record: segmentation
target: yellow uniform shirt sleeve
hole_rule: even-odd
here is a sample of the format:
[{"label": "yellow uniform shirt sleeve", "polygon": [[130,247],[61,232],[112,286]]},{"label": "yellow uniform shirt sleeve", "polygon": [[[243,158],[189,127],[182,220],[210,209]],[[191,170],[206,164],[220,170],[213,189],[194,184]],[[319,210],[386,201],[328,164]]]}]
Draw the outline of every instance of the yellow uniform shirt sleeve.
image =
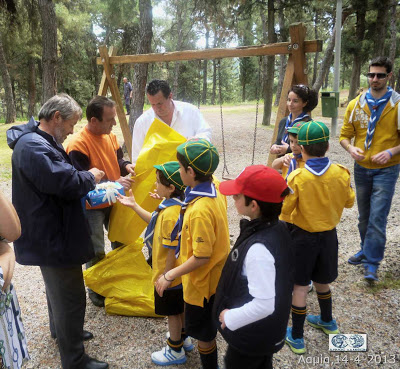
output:
[{"label": "yellow uniform shirt sleeve", "polygon": [[356,133],[355,127],[350,119],[352,114],[354,114],[353,109],[354,111],[356,103],[358,103],[358,99],[356,99],[351,101],[347,107],[344,117],[343,124],[340,134],[339,142],[345,139],[351,140],[355,135]]},{"label": "yellow uniform shirt sleeve", "polygon": [[301,172],[297,169],[291,173],[288,178],[287,181],[288,186],[291,190],[291,192],[284,200],[281,213],[281,219],[285,219],[284,220],[289,222],[289,220],[293,211],[294,211],[297,206],[298,200],[298,191],[297,186],[295,182],[295,178],[298,173]]},{"label": "yellow uniform shirt sleeve", "polygon": [[200,258],[208,258],[212,256],[213,250],[214,243],[215,245],[216,237],[213,224],[209,220],[210,218],[205,217],[204,214],[202,216],[196,217],[191,218],[190,222],[190,226],[192,242],[193,256]]},{"label": "yellow uniform shirt sleeve", "polygon": [[163,246],[167,248],[173,248],[177,247],[178,243],[178,238],[175,238],[177,239],[171,241],[171,234],[173,229],[174,229],[177,219],[176,220],[172,219],[165,219],[162,225],[161,236],[162,240],[161,241]]}]

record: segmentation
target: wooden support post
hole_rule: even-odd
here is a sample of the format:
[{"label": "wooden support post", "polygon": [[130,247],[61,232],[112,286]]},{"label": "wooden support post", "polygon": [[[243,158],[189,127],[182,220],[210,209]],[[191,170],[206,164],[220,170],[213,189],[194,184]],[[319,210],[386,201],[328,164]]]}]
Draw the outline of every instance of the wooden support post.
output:
[{"label": "wooden support post", "polygon": [[[109,60],[109,56],[108,51],[106,46],[99,46],[100,57],[104,68],[104,73],[114,101],[115,101],[117,114],[123,135],[125,143],[126,148],[131,159],[132,155],[131,150],[132,148],[132,138],[131,134],[126,118],[119,90],[116,81],[114,71],[114,67],[110,65]],[[101,88],[103,93],[104,91],[105,82]]]},{"label": "wooden support post", "polygon": [[[288,93],[293,84],[303,84],[308,85],[307,68],[305,54],[304,41],[306,29],[302,23],[291,24],[289,29],[290,33],[291,42],[289,46],[291,53],[289,56],[287,65],[278,108],[271,145],[276,141],[280,121],[284,117],[288,115],[288,111],[286,102]],[[270,166],[277,155],[269,154],[268,157],[267,165]]]},{"label": "wooden support post", "polygon": [[[106,96],[108,89],[109,86],[106,73],[103,70],[102,78],[99,86],[98,95],[101,96]],[[108,53],[110,57],[116,55],[117,49],[116,47],[111,46],[109,49],[109,53]]]}]

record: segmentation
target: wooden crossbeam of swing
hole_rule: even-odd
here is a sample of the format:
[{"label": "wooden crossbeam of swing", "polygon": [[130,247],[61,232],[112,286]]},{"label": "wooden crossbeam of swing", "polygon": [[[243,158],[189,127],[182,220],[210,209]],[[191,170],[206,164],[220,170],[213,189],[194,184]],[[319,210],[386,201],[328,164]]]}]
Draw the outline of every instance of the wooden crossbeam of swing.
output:
[{"label": "wooden crossbeam of swing", "polygon": [[[292,42],[286,42],[255,46],[248,46],[232,48],[219,48],[200,50],[188,50],[175,52],[142,54],[134,55],[112,56],[109,57],[109,64],[115,64],[138,63],[147,63],[166,62],[190,60],[221,59],[220,58],[240,57],[259,56],[285,54],[290,54],[297,51],[300,46],[295,44],[292,39]],[[311,41],[304,41],[304,45],[302,48],[306,52],[315,52],[322,51],[322,40],[313,40]],[[97,60],[97,64],[103,64],[102,58],[100,56]]]}]

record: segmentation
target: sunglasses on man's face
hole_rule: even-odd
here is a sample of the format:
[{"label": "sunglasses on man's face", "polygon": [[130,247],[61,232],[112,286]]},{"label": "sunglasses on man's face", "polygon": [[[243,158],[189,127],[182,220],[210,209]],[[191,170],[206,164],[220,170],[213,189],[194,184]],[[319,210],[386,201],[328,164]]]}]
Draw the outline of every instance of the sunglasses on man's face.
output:
[{"label": "sunglasses on man's face", "polygon": [[374,80],[375,76],[379,79],[383,79],[387,77],[389,75],[386,73],[373,73],[369,72],[371,73],[367,73],[367,77]]}]

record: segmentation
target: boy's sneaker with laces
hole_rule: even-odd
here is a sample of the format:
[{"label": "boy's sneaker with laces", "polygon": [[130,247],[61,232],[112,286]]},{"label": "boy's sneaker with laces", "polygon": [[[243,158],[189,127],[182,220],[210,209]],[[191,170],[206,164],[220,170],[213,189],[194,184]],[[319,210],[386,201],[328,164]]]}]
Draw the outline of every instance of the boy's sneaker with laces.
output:
[{"label": "boy's sneaker with laces", "polygon": [[[190,336],[188,336],[184,339],[183,344],[183,348],[185,351],[186,352],[190,352],[194,349],[194,345],[193,344]],[[169,339],[170,335],[170,334],[169,330],[166,334],[166,338]]]},{"label": "boy's sneaker with laces", "polygon": [[338,334],[339,332],[336,322],[334,319],[329,322],[326,322],[322,321],[320,315],[307,315],[306,319],[309,325],[318,329],[322,329],[324,333],[328,335],[331,334]]},{"label": "boy's sneaker with laces", "polygon": [[185,352],[183,348],[181,348],[179,352],[172,350],[167,344],[167,346],[161,349],[160,351],[154,352],[151,354],[151,358],[154,363],[158,365],[165,366],[172,365],[181,364],[185,363],[187,359],[186,360]]},{"label": "boy's sneaker with laces", "polygon": [[368,282],[371,282],[378,281],[377,271],[378,267],[377,265],[370,265],[370,264],[365,266],[364,277]]},{"label": "boy's sneaker with laces", "polygon": [[355,254],[348,259],[348,263],[355,265],[358,265],[363,263],[367,261],[366,260],[362,250],[361,250]]},{"label": "boy's sneaker with laces", "polygon": [[285,342],[295,354],[304,354],[306,351],[304,342],[304,338],[301,338],[293,339],[292,334],[292,327],[287,327],[287,331],[286,335]]}]

